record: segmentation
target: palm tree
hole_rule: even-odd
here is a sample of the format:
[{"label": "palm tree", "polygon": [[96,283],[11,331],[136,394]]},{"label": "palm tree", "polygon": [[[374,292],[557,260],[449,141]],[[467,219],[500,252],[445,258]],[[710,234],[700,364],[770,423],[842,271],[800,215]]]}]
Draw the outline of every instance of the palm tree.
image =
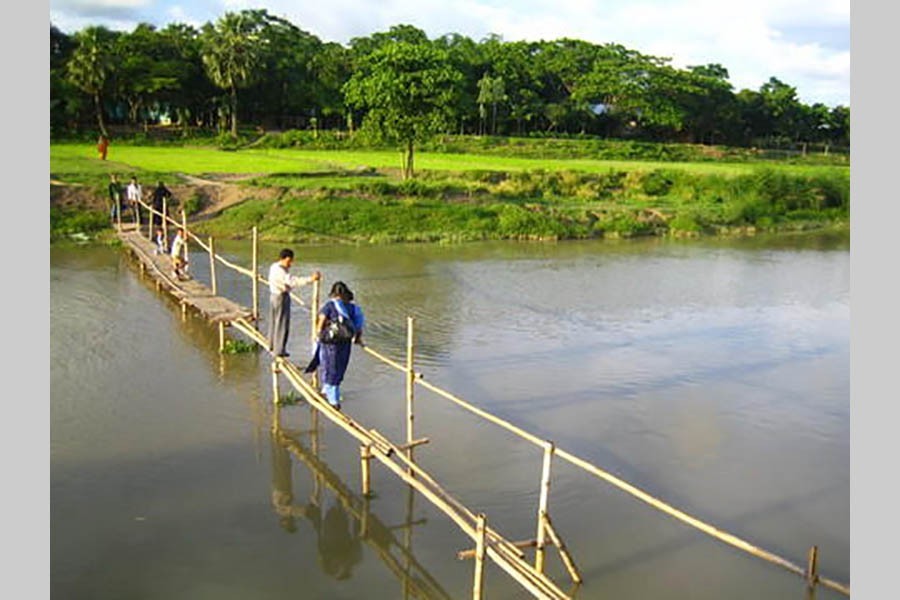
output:
[{"label": "palm tree", "polygon": [[108,137],[103,115],[101,93],[113,69],[113,50],[112,41],[115,34],[102,26],[90,26],[74,35],[77,46],[66,66],[66,77],[73,84],[92,97],[97,115],[98,123],[102,135]]},{"label": "palm tree", "polygon": [[260,63],[260,53],[261,39],[258,32],[259,20],[243,13],[227,13],[216,22],[215,26],[208,24],[204,26],[202,36],[202,59],[207,75],[214,85],[230,92],[231,126],[231,137],[237,139],[237,89],[247,87],[255,81],[258,75],[257,68]]}]

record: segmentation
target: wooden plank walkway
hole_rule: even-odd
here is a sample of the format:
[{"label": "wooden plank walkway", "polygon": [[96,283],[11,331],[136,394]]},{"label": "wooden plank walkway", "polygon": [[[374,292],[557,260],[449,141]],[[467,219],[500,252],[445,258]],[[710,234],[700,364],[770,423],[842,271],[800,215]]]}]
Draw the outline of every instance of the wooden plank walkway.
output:
[{"label": "wooden plank walkway", "polygon": [[167,255],[155,254],[156,245],[135,229],[124,228],[118,233],[118,237],[129,248],[160,286],[164,288],[184,305],[195,309],[211,322],[219,322],[230,323],[239,319],[252,320],[252,311],[226,298],[215,295],[209,287],[194,279],[183,281],[174,277],[171,258]]}]

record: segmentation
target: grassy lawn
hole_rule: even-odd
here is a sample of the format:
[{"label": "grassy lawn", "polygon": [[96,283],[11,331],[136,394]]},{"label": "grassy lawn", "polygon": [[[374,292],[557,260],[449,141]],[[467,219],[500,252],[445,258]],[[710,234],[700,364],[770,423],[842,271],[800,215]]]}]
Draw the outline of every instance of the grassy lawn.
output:
[{"label": "grassy lawn", "polygon": [[[50,178],[84,185],[95,194],[104,196],[107,174],[116,171],[124,182],[134,173],[146,184],[158,178],[172,182],[178,172],[190,175],[239,174],[256,176],[241,182],[249,201],[229,208],[215,218],[196,224],[197,231],[216,236],[242,237],[255,225],[263,239],[293,241],[332,239],[375,242],[498,239],[563,239],[612,236],[726,234],[748,230],[793,230],[846,224],[849,219],[849,167],[751,162],[679,162],[537,158],[458,153],[421,152],[416,159],[418,178],[404,182],[399,178],[400,152],[356,150],[271,149],[259,148],[229,151],[208,147],[112,145],[108,161],[99,161],[92,144],[52,144],[50,150]],[[68,220],[72,215],[57,215],[58,229],[69,231]],[[261,189],[274,186],[278,198],[265,200]]]},{"label": "grassy lawn", "polygon": [[[256,173],[311,173],[339,169],[355,169],[361,167],[372,167],[378,169],[400,169],[400,153],[387,151],[252,149],[224,151],[213,148],[111,145],[108,161],[97,160],[94,146],[90,144],[53,144],[50,148],[50,173],[68,182],[113,173],[184,173],[194,175],[213,173],[251,174]],[[606,172],[612,170],[643,172],[660,169],[680,170],[695,174],[734,176],[751,173],[761,167],[757,164],[698,162],[694,163],[573,159],[538,159],[466,154],[423,153],[416,154],[416,169],[458,172],[477,170],[502,171],[531,171],[535,170],[558,171]],[[790,165],[765,165],[788,174],[811,175],[829,172],[849,172],[849,167]]]}]

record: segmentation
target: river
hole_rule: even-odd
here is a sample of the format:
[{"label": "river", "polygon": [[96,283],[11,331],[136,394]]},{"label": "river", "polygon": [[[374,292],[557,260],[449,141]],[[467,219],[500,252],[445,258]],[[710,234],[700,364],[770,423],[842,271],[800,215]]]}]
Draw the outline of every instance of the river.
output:
[{"label": "river", "polygon": [[[339,279],[350,285],[366,314],[370,347],[401,361],[405,351],[407,314],[416,318],[417,367],[427,379],[696,516],[801,565],[811,544],[819,546],[819,572],[846,584],[850,576],[850,234],[806,234],[742,239],[369,246],[296,246],[295,274],[321,269],[327,286]],[[360,499],[359,448],[349,436],[323,419],[314,434],[308,406],[281,408],[281,430],[274,434],[269,360],[262,352],[219,356],[217,330],[154,289],[123,251],[104,247],[53,248],[50,261],[51,595],[69,599],[142,598],[201,599],[470,597],[473,564],[455,555],[472,544],[449,519],[373,461],[374,499]],[[804,582],[793,574],[710,538],[558,459],[555,463],[548,511],[586,580],[574,591],[555,550],[548,549],[547,572],[576,598],[802,598]],[[415,434],[431,439],[415,457],[443,486],[511,540],[535,537],[541,450],[417,387]],[[342,390],[347,414],[397,440],[404,439],[404,376],[356,349]],[[485,582],[488,598],[518,598],[526,595],[504,572],[489,565]],[[299,363],[308,355],[308,308],[295,306],[290,350]],[[252,303],[249,280],[219,267],[219,290],[248,307]],[[249,242],[217,242],[217,250],[239,264],[250,265]],[[197,252],[190,257],[195,276],[207,282],[208,260]],[[262,245],[265,268],[281,246]],[[820,587],[818,598],[843,597]]]}]

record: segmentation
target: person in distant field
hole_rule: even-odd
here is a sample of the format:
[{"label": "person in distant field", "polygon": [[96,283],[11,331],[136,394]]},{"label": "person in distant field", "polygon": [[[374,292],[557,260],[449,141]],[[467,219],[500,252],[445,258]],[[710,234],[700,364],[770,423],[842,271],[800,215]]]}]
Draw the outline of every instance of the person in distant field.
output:
[{"label": "person in distant field", "polygon": [[270,294],[269,329],[268,335],[270,350],[276,357],[288,357],[287,346],[290,323],[291,289],[309,284],[320,279],[320,272],[314,271],[310,276],[303,278],[292,275],[289,271],[294,259],[294,252],[289,248],[285,248],[280,251],[278,261],[271,264],[268,275]]},{"label": "person in distant field", "polygon": [[157,186],[152,193],[152,200],[151,200],[153,211],[153,225],[162,225],[162,216],[164,199],[172,198],[172,192],[166,187],[162,181],[159,181]]},{"label": "person in distant field", "polygon": [[[321,367],[322,393],[332,407],[341,410],[340,387],[349,364],[352,343],[363,345],[362,338],[365,321],[362,309],[353,302],[354,295],[344,282],[338,281],[331,287],[329,301],[324,304],[319,312],[316,329],[319,341],[312,359],[305,369],[307,373],[313,372],[317,367]],[[338,322],[346,326],[339,332]]]},{"label": "person in distant field", "polygon": [[108,193],[111,206],[110,211],[110,217],[114,222],[120,214],[123,207],[123,189],[115,173],[111,173],[110,176],[110,182],[108,185]]},{"label": "person in distant field", "polygon": [[98,140],[97,149],[100,160],[106,160],[108,151],[109,143],[109,139],[105,135],[101,134]]},{"label": "person in distant field", "polygon": [[136,176],[132,176],[129,184],[126,189],[126,195],[129,205],[133,212],[136,224],[140,225],[139,203],[142,199],[142,188],[138,181]]},{"label": "person in distant field", "polygon": [[187,243],[187,237],[184,228],[179,228],[173,241],[171,246],[171,250],[170,254],[173,262],[173,275],[176,279],[180,280],[191,279],[187,271],[188,267],[188,262],[186,257]]}]

